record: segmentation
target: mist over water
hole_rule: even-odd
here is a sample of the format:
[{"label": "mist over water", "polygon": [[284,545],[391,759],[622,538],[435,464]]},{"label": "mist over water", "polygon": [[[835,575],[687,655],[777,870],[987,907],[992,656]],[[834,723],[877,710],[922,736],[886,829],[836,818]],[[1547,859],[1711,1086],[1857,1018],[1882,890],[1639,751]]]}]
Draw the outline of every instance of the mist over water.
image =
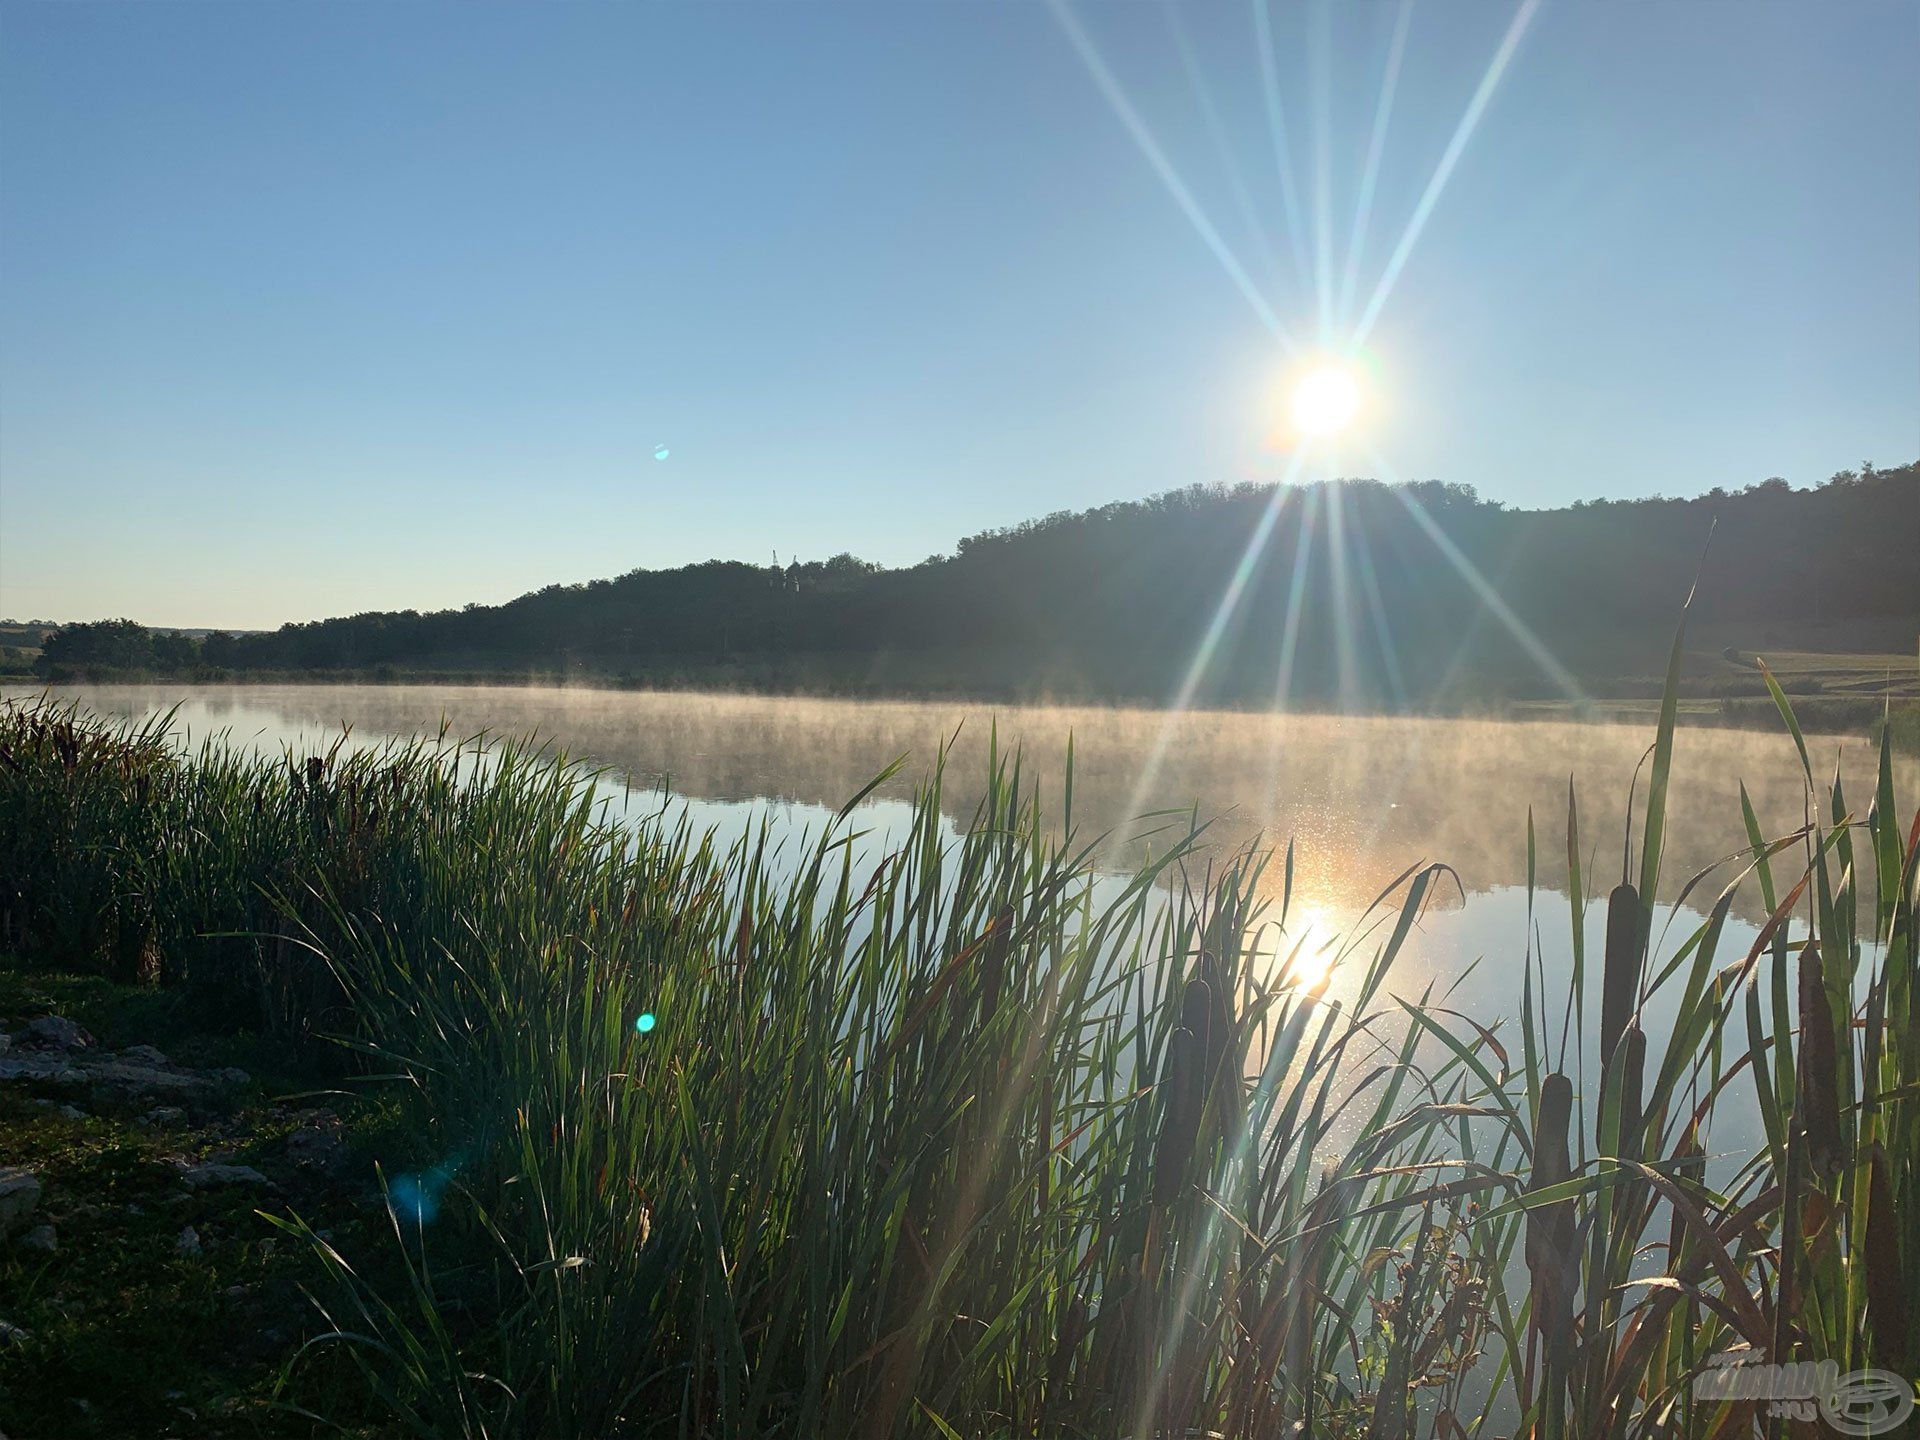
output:
[{"label": "mist over water", "polygon": [[[1620,879],[1628,789],[1653,737],[1651,725],[1128,709],[493,686],[64,686],[60,694],[102,714],[137,719],[172,710],[177,730],[192,743],[224,734],[236,747],[324,751],[348,728],[352,745],[419,735],[533,737],[606,774],[608,801],[636,816],[684,804],[691,821],[730,842],[765,821],[782,850],[797,859],[843,805],[898,756],[906,762],[855,810],[856,854],[871,857],[907,830],[910,797],[945,753],[943,812],[956,831],[970,820],[991,752],[1021,755],[1024,786],[1038,785],[1043,813],[1060,826],[1071,743],[1073,829],[1083,844],[1112,831],[1097,856],[1116,873],[1184,834],[1191,817],[1207,827],[1190,869],[1253,846],[1296,846],[1285,934],[1264,930],[1258,944],[1336,1002],[1353,996],[1404,895],[1368,908],[1408,868],[1440,861],[1459,879],[1437,884],[1383,988],[1383,999],[1442,1005],[1514,1041],[1528,973],[1547,1041],[1590,1105],[1597,1062],[1597,970],[1589,969],[1585,1022],[1568,1035],[1567,989],[1577,923],[1589,958],[1604,951],[1607,891]],[[1694,875],[1747,847],[1739,795],[1743,781],[1765,836],[1783,836],[1806,823],[1801,760],[1788,735],[1684,726],[1676,736],[1660,897],[1653,908],[1654,964],[1676,951],[1743,866],[1728,863],[1674,904]],[[1863,818],[1873,793],[1877,752],[1862,738],[1810,737],[1808,750],[1823,788],[1839,773],[1850,811]],[[1744,1154],[1760,1137],[1752,1095],[1736,1092],[1719,1109],[1706,1138],[1711,1154]],[[1719,947],[1719,964],[1746,953],[1764,916],[1759,887],[1750,877],[1737,892]],[[1577,797],[1585,911],[1577,922],[1566,899],[1568,779]],[[1670,1030],[1678,986],[1651,996],[1641,1019],[1651,1037]],[[1920,762],[1895,759],[1896,794],[1914,795]],[[1277,919],[1285,866],[1276,856],[1262,877]],[[1535,826],[1535,892],[1528,893],[1528,810]],[[1797,874],[1797,858],[1780,856],[1775,876]],[[1636,815],[1645,804],[1645,774],[1634,790]]]},{"label": "mist over water", "polygon": [[[1196,810],[1218,849],[1296,841],[1296,894],[1337,909],[1363,905],[1409,863],[1445,861],[1471,894],[1525,883],[1527,812],[1535,817],[1539,884],[1556,889],[1565,884],[1568,783],[1574,782],[1589,891],[1617,876],[1630,782],[1652,738],[1652,726],[1551,721],[1154,711],[1135,709],[480,686],[132,686],[69,686],[60,692],[108,715],[141,716],[177,706],[177,720],[197,738],[226,729],[238,745],[319,744],[349,725],[361,741],[425,733],[535,735],[643,790],[665,790],[690,802],[761,802],[833,811],[900,755],[908,761],[875,795],[906,799],[947,746],[948,814],[964,819],[991,746],[1020,752],[1050,815],[1060,817],[1069,741],[1073,750],[1073,824],[1084,835],[1121,829],[1141,811]],[[1669,804],[1666,874],[1675,882],[1745,846],[1738,793],[1744,781],[1766,834],[1786,833],[1805,821],[1800,760],[1786,734],[1683,726],[1677,738]],[[1851,805],[1863,812],[1873,790],[1875,751],[1863,738],[1810,737],[1816,778],[1829,783],[1837,766]],[[1920,775],[1920,762],[1896,758],[1896,789],[1907,790]]]},{"label": "mist over water", "polygon": [[[1516,1014],[1530,941],[1549,986],[1566,973],[1572,920],[1565,902],[1568,780],[1576,787],[1590,954],[1602,945],[1605,891],[1620,878],[1629,786],[1652,737],[1652,726],[1565,722],[1149,710],[482,686],[72,686],[61,693],[105,714],[138,718],[168,709],[195,740],[225,731],[237,746],[326,746],[349,726],[357,744],[420,734],[537,736],[633,788],[632,806],[685,803],[695,821],[730,836],[768,816],[777,830],[815,832],[896,756],[907,762],[864,803],[859,819],[881,841],[946,747],[945,810],[951,822],[967,823],[991,748],[1020,753],[1047,815],[1061,821],[1070,741],[1073,767],[1072,825],[1083,841],[1112,830],[1119,838],[1101,853],[1117,869],[1185,830],[1185,814],[1138,821],[1143,812],[1189,811],[1208,827],[1199,862],[1257,844],[1296,845],[1288,940],[1314,947],[1344,934],[1381,891],[1411,865],[1441,861],[1458,873],[1459,889],[1441,883],[1388,988],[1407,997],[1430,985],[1478,1015]],[[1730,865],[1693,891],[1680,914],[1670,904],[1692,875],[1746,847],[1739,797],[1743,780],[1766,835],[1783,835],[1805,823],[1801,763],[1787,735],[1684,726],[1677,737],[1655,948],[1665,925],[1684,936],[1740,868]],[[1862,738],[1810,738],[1817,779],[1829,785],[1837,765],[1851,810],[1862,817],[1873,793],[1875,750]],[[1750,943],[1763,909],[1755,883],[1740,889],[1723,944],[1729,955]],[[1528,810],[1535,821],[1537,890],[1530,929],[1526,888]],[[1896,760],[1896,792],[1914,794],[1920,763]],[[1277,900],[1284,867],[1275,862],[1265,880]]]}]

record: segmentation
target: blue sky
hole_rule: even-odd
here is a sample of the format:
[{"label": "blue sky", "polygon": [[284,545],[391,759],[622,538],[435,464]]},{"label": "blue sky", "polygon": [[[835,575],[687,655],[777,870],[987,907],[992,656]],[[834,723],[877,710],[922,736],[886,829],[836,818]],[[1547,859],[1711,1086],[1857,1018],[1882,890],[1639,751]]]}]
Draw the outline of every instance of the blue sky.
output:
[{"label": "blue sky", "polygon": [[[1195,482],[1273,477],[1287,353],[1148,161],[1054,11],[1042,3],[621,5],[5,1],[0,8],[0,614],[256,627],[329,613],[500,600],[539,585],[717,556],[918,560],[971,531]],[[1360,439],[1314,464],[1460,481],[1515,506],[1744,484],[1920,456],[1920,7],[1902,0],[1547,3],[1533,13],[1366,340],[1374,379]],[[1337,305],[1400,3],[1275,4],[1272,46],[1300,224],[1290,229],[1249,4],[1079,3],[1075,23],[1269,315],[1308,348],[1319,342],[1322,248]],[[1374,288],[1516,14],[1514,3],[1418,0],[1411,11],[1368,222],[1354,250],[1355,311]]]}]

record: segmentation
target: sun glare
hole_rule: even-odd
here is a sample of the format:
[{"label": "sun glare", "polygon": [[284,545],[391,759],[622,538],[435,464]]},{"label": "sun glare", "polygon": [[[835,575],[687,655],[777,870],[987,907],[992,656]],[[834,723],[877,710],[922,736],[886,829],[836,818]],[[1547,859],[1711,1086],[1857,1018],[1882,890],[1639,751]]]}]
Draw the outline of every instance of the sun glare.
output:
[{"label": "sun glare", "polygon": [[1347,428],[1360,409],[1361,391],[1355,373],[1344,365],[1329,363],[1313,368],[1298,380],[1292,392],[1289,411],[1293,426],[1299,433],[1311,437],[1331,436]]}]

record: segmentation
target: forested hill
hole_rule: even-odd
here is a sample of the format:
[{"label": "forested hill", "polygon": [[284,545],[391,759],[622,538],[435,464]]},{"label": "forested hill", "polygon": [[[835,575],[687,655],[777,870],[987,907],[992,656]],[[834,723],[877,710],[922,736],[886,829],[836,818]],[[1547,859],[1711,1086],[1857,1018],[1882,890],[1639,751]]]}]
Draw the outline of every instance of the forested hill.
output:
[{"label": "forested hill", "polygon": [[[721,677],[832,688],[955,688],[983,692],[1162,698],[1178,690],[1210,628],[1218,632],[1197,696],[1236,702],[1335,695],[1377,703],[1415,703],[1458,694],[1556,694],[1541,648],[1577,674],[1646,674],[1661,664],[1663,642],[1697,573],[1700,633],[1765,645],[1783,626],[1868,634],[1910,650],[1920,618],[1920,465],[1842,473],[1810,490],[1779,480],[1684,500],[1599,501],[1551,511],[1516,511],[1478,498],[1470,488],[1424,481],[1397,488],[1362,479],[1295,489],[1198,487],[967,537],[952,554],[891,571],[846,556],[777,568],[722,560],[544,589],[503,604],[432,613],[371,613],[198,642],[198,664],[227,671],[505,671],[659,679]],[[106,659],[76,626],[48,641],[49,664],[79,666]],[[1215,627],[1229,591],[1238,599]]]}]

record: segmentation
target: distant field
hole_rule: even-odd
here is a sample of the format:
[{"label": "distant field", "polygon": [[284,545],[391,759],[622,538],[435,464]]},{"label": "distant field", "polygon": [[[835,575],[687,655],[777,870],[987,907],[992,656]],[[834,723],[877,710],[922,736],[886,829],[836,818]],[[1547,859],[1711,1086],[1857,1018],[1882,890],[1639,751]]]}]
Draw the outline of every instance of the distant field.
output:
[{"label": "distant field", "polygon": [[8,624],[0,621],[0,676],[18,676],[22,674],[33,674],[33,661],[40,659],[40,639],[46,635],[49,627],[42,624]]},{"label": "distant field", "polygon": [[1780,651],[1761,654],[1770,669],[1789,693],[1817,686],[1821,693],[1920,698],[1920,669],[1915,653],[1823,653],[1808,651]]},{"label": "distant field", "polygon": [[[1769,730],[1779,724],[1778,711],[1758,664],[1762,659],[1789,698],[1798,722],[1807,733],[1876,735],[1884,717],[1890,714],[1896,748],[1909,752],[1920,748],[1920,666],[1911,652],[1789,649],[1738,652],[1738,659],[1716,651],[1688,650],[1676,709],[1682,723]],[[1536,716],[1560,716],[1651,724],[1658,718],[1661,686],[1658,677],[1588,674],[1578,677],[1593,697],[1585,703],[1556,700],[1522,700],[1511,703],[1510,712]]]},{"label": "distant field", "polygon": [[46,631],[45,627],[34,625],[0,624],[0,675],[23,675],[32,673],[34,662],[39,658],[41,640]]}]

